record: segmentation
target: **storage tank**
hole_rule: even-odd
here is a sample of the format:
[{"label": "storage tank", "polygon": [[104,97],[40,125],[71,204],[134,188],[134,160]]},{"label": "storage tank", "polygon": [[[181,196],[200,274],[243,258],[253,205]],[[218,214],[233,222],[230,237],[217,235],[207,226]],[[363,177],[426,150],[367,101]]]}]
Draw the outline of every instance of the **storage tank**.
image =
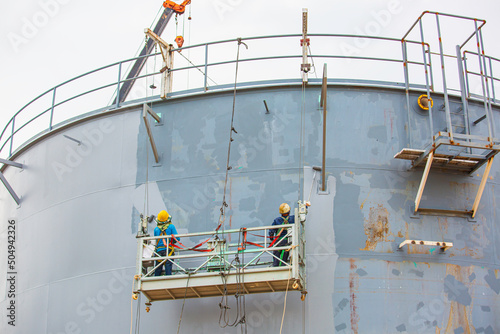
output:
[{"label": "storage tank", "polygon": [[[499,60],[481,55],[482,45],[465,55],[460,47],[447,73],[459,71],[456,80],[446,82],[444,51],[423,40],[412,41],[405,36],[402,40],[386,40],[404,50],[388,58],[370,57],[371,64],[394,62],[403,81],[338,79],[332,75],[315,79],[302,72],[302,78],[221,84],[195,90],[166,92],[167,99],[157,95],[86,111],[62,122],[52,124],[22,144],[11,140],[21,133],[19,123],[10,122],[1,137],[5,186],[0,187],[2,258],[0,270],[8,283],[1,288],[2,333],[110,333],[163,331],[193,333],[325,333],[494,333],[499,331],[500,253],[496,246],[500,241],[495,201],[498,164],[492,160],[500,148],[495,135],[500,109],[493,93],[497,80],[488,64]],[[136,289],[138,229],[141,217],[168,210],[179,234],[213,231],[218,227],[224,195],[226,203],[224,229],[236,229],[269,226],[278,215],[278,207],[283,201],[297,209],[297,201],[310,202],[304,228],[305,299],[295,289],[263,293],[244,292],[244,309],[237,309],[237,299],[229,295],[229,310],[218,297],[180,298],[153,302],[148,313],[144,309],[147,298]],[[246,60],[240,48],[240,60],[230,60],[233,76],[236,64],[258,72],[260,59]],[[320,59],[333,60],[339,55],[317,55],[295,56],[304,64],[316,59],[316,71],[321,74]],[[411,43],[422,47],[423,59],[410,56]],[[253,38],[225,41],[234,48],[242,42],[252,48]],[[347,38],[339,35],[308,35],[311,40],[329,39]],[[479,93],[471,88],[474,72],[483,85]],[[480,23],[470,32],[473,39],[479,36],[483,22],[459,18]],[[421,76],[413,82],[411,68],[417,67]],[[221,64],[201,63],[206,79],[207,69]],[[177,271],[173,276],[187,281],[189,276]],[[191,248],[194,241],[184,237],[181,241]],[[226,313],[235,326],[224,326]],[[444,18],[449,16],[429,12],[422,14]],[[155,121],[146,109],[159,116],[160,122]],[[272,51],[269,61],[281,61]],[[43,114],[47,116],[54,111],[54,104]],[[304,36],[290,36],[295,42]],[[153,146],[159,154],[156,162]]]}]

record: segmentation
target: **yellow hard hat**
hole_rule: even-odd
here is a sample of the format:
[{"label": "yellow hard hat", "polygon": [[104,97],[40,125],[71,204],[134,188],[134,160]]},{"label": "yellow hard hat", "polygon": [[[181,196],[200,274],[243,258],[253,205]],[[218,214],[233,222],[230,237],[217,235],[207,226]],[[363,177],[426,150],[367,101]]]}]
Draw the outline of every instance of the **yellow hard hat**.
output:
[{"label": "yellow hard hat", "polygon": [[282,203],[279,208],[279,213],[281,214],[285,214],[290,212],[290,206],[286,203]]},{"label": "yellow hard hat", "polygon": [[160,211],[157,217],[157,220],[161,222],[163,222],[167,221],[170,215],[169,215],[167,211],[163,210],[161,211]]}]

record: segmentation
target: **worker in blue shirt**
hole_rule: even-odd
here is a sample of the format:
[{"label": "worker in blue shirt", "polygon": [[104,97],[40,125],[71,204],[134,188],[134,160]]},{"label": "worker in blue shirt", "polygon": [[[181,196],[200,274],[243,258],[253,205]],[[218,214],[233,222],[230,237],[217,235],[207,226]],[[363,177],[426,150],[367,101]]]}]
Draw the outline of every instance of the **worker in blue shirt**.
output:
[{"label": "worker in blue shirt", "polygon": [[[286,203],[282,203],[279,208],[279,212],[281,216],[276,218],[273,222],[272,225],[294,224],[294,217],[292,214],[290,217],[290,206]],[[287,234],[287,228],[282,228],[280,229],[269,229],[269,237],[271,238],[271,242],[275,241],[274,235],[278,239],[273,246],[280,247],[289,245],[288,238],[283,237]],[[283,262],[288,262],[289,255],[289,251],[285,249],[286,250],[279,250],[273,251],[273,267],[285,265]]]},{"label": "worker in blue shirt", "polygon": [[[172,218],[166,210],[161,210],[156,218],[157,226],[154,230],[154,236],[169,236],[178,234],[176,229],[172,222]],[[168,248],[168,256],[172,256],[175,255],[174,248],[174,244],[181,238],[171,237],[167,246],[167,238],[163,239],[157,239],[155,251],[160,257],[166,256]],[[160,276],[164,265],[165,265],[165,275],[172,275],[172,260],[168,259],[162,265],[160,260],[156,262],[155,276]]]}]

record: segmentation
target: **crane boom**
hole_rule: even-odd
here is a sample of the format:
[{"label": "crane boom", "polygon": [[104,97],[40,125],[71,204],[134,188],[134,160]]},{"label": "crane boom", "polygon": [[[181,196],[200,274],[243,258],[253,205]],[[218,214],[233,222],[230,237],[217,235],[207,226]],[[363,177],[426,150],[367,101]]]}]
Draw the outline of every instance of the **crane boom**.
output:
[{"label": "crane boom", "polygon": [[[149,38],[146,44],[141,51],[137,59],[131,68],[125,80],[121,86],[119,93],[114,100],[114,104],[119,106],[123,102],[125,101],[131,90],[135,82],[136,78],[142,70],[147,60],[146,56],[152,53],[155,43],[156,42]],[[156,25],[152,31],[160,37],[173,14],[183,14],[186,6],[190,4],[192,0],[185,0],[181,5],[168,0],[163,3],[164,10]]]}]

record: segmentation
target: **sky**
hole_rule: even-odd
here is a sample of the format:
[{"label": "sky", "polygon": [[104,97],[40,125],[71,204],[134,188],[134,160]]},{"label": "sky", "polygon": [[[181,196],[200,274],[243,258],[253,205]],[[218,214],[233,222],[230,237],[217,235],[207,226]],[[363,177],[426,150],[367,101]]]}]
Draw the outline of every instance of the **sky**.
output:
[{"label": "sky", "polygon": [[[144,43],[144,28],[149,27],[162,7],[162,0],[81,1],[71,0],[0,1],[0,98],[2,102],[0,112],[0,128],[1,130],[13,114],[37,95],[70,78],[104,65],[135,56],[139,47]],[[409,1],[405,0],[363,0],[353,1],[309,0],[266,1],[262,0],[193,0],[186,13],[190,13],[192,20],[187,22],[186,15],[179,17],[177,26],[172,18],[162,37],[172,43],[177,32],[184,31],[185,45],[242,37],[301,33],[301,8],[309,8],[309,33],[364,34],[400,38],[424,10],[435,11],[486,19],[487,23],[484,29],[484,40],[487,54],[500,58],[500,47],[495,36],[500,30],[500,2],[493,0],[432,0]],[[349,44],[332,41],[331,49],[345,54],[363,49],[376,51],[381,45]],[[312,52],[323,52],[325,45],[316,44],[311,45]],[[329,69],[329,77],[335,76],[336,69]],[[298,45],[295,52],[300,53],[299,41],[292,41]],[[300,78],[300,71],[289,75]],[[455,33],[454,28],[450,28],[451,34]],[[77,85],[71,89],[79,90]],[[253,52],[259,47],[253,46]]]}]

